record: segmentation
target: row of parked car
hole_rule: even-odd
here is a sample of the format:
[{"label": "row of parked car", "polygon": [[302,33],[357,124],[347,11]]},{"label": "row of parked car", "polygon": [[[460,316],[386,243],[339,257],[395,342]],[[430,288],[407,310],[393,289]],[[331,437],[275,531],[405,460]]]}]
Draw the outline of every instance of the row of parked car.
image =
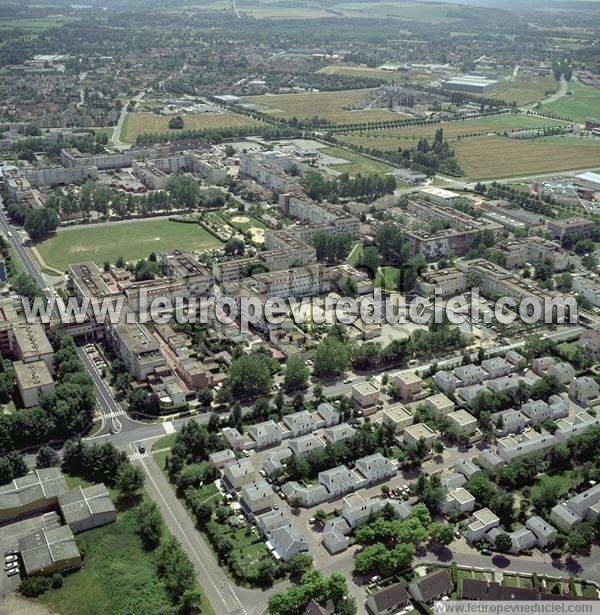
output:
[{"label": "row of parked car", "polygon": [[8,576],[14,576],[20,574],[19,561],[18,552],[14,550],[9,550],[4,553],[4,570]]}]

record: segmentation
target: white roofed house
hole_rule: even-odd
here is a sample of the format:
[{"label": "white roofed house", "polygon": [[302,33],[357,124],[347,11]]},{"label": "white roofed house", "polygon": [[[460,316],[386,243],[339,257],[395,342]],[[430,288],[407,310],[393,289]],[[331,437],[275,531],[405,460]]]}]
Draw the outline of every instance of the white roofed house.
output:
[{"label": "white roofed house", "polygon": [[505,359],[514,366],[518,367],[522,365],[526,365],[526,358],[515,350],[511,350],[505,354]]},{"label": "white roofed house", "polygon": [[273,508],[275,503],[275,494],[270,484],[265,480],[261,478],[251,483],[245,484],[240,490],[240,501],[245,509],[249,512],[257,514],[263,511],[267,511]]},{"label": "white roofed house", "polygon": [[288,447],[295,456],[302,457],[307,455],[315,451],[320,450],[325,448],[325,443],[323,439],[312,434],[308,434],[290,439],[287,441]]},{"label": "white roofed house", "polygon": [[329,443],[333,444],[345,440],[354,436],[357,431],[347,423],[342,423],[328,428],[323,431],[323,436]]},{"label": "white roofed house", "polygon": [[558,428],[554,434],[559,441],[564,444],[567,443],[570,438],[580,435],[589,428],[600,423],[600,418],[593,416],[586,412],[580,412],[571,418],[564,418],[556,421]]},{"label": "white roofed house", "polygon": [[569,388],[569,397],[581,405],[591,405],[599,401],[600,393],[600,385],[591,377],[587,376],[583,376],[572,381]]},{"label": "white roofed house", "polygon": [[400,396],[403,401],[412,402],[419,396],[422,390],[422,378],[413,372],[398,372],[391,375],[391,381],[398,389]]},{"label": "white roofed house", "polygon": [[376,406],[380,396],[380,390],[375,385],[368,381],[362,382],[352,386],[352,398],[363,408],[370,408]]},{"label": "white roofed house", "polygon": [[297,497],[301,500],[303,506],[310,507],[317,505],[327,500],[330,496],[329,492],[323,484],[315,484],[308,486],[301,485],[295,481],[289,481],[282,486],[282,491],[289,503]]},{"label": "white roofed house", "polygon": [[480,384],[477,384],[466,387],[463,387],[456,389],[455,393],[457,400],[461,402],[468,407],[472,407],[476,398],[477,398],[480,393],[486,391],[486,387]]},{"label": "white roofed house", "polygon": [[539,357],[533,360],[531,367],[532,371],[539,376],[543,376],[551,366],[555,364],[556,360],[550,356],[546,356],[544,357]]},{"label": "white roofed house", "polygon": [[445,475],[440,479],[441,485],[449,491],[456,489],[464,485],[467,481],[466,477],[462,474],[458,472],[455,472],[450,474]]},{"label": "white roofed house", "polygon": [[443,394],[437,394],[427,398],[424,403],[426,407],[430,409],[434,412],[437,419],[442,419],[453,411],[456,405],[447,397]]},{"label": "white roofed house", "polygon": [[520,433],[531,423],[531,420],[520,411],[512,409],[501,411],[491,415],[491,421],[497,435],[504,436],[504,435]]},{"label": "white roofed house", "polygon": [[510,374],[515,371],[515,366],[504,359],[499,357],[495,357],[481,361],[481,367],[488,373],[490,378],[493,379],[509,375]]},{"label": "white roofed house", "polygon": [[576,372],[572,365],[566,362],[562,362],[552,365],[547,371],[547,375],[557,378],[560,383],[564,385],[570,384],[571,381],[575,378]]},{"label": "white roofed house", "polygon": [[510,551],[513,554],[517,554],[523,551],[528,550],[536,546],[538,541],[534,532],[530,529],[526,527],[522,527],[508,534],[511,540],[512,544]]},{"label": "white roofed house", "polygon": [[515,436],[507,436],[498,440],[497,449],[497,453],[502,459],[508,463],[520,457],[537,452],[542,452],[556,445],[559,441],[554,435],[548,434],[541,434],[531,429]]},{"label": "white roofed house", "polygon": [[370,486],[377,483],[391,478],[396,475],[397,469],[394,463],[379,453],[374,454],[357,460],[355,464],[355,469],[364,479],[364,486]]},{"label": "white roofed house", "polygon": [[467,436],[473,436],[478,430],[477,424],[477,419],[464,409],[460,409],[449,414],[446,418],[451,429],[460,435],[463,434]]},{"label": "white roofed house", "polygon": [[510,375],[495,379],[486,381],[485,384],[488,389],[495,393],[504,393],[517,390],[520,385],[523,384],[527,385],[532,383],[531,379],[523,377],[517,374],[510,374]]},{"label": "white roofed house", "polygon": [[483,449],[477,457],[477,462],[482,468],[490,470],[494,470],[499,467],[505,464],[504,459],[497,454],[492,451],[488,449]]},{"label": "white roofed house", "polygon": [[248,432],[257,449],[265,448],[277,445],[281,443],[283,435],[282,431],[274,421],[270,420],[264,422],[248,426]]},{"label": "white roofed house", "polygon": [[530,419],[533,423],[542,423],[553,418],[549,405],[545,401],[540,399],[541,400],[530,400],[521,406],[521,412]]},{"label": "white roofed house", "polygon": [[251,461],[245,457],[226,463],[223,467],[223,480],[224,486],[230,490],[234,489],[238,489],[244,485],[253,482],[256,476],[256,471]]},{"label": "white roofed house", "polygon": [[247,440],[236,428],[226,427],[221,430],[221,432],[225,440],[233,451],[238,451],[243,450],[247,442]]},{"label": "white roofed house", "polygon": [[225,450],[214,452],[209,455],[209,461],[212,466],[216,469],[220,469],[227,463],[236,459],[235,455],[231,449],[225,449]]},{"label": "white roofed house", "polygon": [[542,548],[554,543],[558,534],[557,530],[549,523],[539,516],[531,516],[526,522],[526,527],[532,531],[536,536],[538,545]]},{"label": "white roofed house", "polygon": [[489,374],[482,367],[471,364],[468,365],[460,366],[454,369],[453,373],[460,381],[460,387],[468,387],[476,384],[480,384],[485,380],[489,378]]},{"label": "white roofed house", "polygon": [[276,558],[285,561],[289,561],[296,553],[307,552],[309,549],[307,541],[300,534],[290,518],[283,511],[275,510],[263,514],[257,517],[257,525],[267,541],[267,546]]},{"label": "white roofed house", "polygon": [[404,430],[402,444],[406,447],[414,445],[418,443],[422,439],[427,446],[431,447],[438,436],[436,434],[426,423],[419,423],[408,427]]},{"label": "white roofed house", "polygon": [[340,466],[318,473],[318,482],[326,488],[330,498],[339,496],[354,490],[360,486],[360,480],[357,475],[345,466]]},{"label": "white roofed house", "polygon": [[385,424],[393,426],[395,432],[400,433],[408,426],[412,424],[413,418],[412,414],[408,412],[402,404],[398,404],[385,408],[381,412],[381,422]]},{"label": "white roofed house", "polygon": [[298,412],[283,416],[283,422],[291,437],[295,437],[303,435],[313,431],[317,429],[317,422],[313,416],[306,410],[303,410]]},{"label": "white roofed house", "polygon": [[340,420],[340,416],[333,406],[333,405],[327,402],[323,402],[317,406],[316,416],[313,415],[317,423],[317,428],[327,428],[332,426],[338,424]]},{"label": "white roofed house", "polygon": [[459,459],[455,464],[454,468],[455,472],[463,474],[467,480],[473,476],[478,474],[483,471],[469,459]]},{"label": "white roofed house", "polygon": [[454,391],[457,388],[461,386],[460,380],[450,372],[443,370],[439,370],[434,376],[434,382],[438,388],[444,392]]},{"label": "white roofed house", "polygon": [[596,520],[600,513],[600,483],[574,496],[565,502],[561,502],[554,507],[551,512],[551,519],[561,530],[568,531],[580,523],[585,519]]}]

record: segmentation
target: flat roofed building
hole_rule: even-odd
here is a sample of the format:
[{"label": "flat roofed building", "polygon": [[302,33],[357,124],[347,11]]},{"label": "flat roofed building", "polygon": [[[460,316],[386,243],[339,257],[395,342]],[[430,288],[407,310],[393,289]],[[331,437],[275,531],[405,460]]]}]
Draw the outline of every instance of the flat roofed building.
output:
[{"label": "flat roofed building", "polygon": [[437,394],[429,397],[425,400],[425,405],[435,413],[436,418],[441,419],[447,416],[454,410],[455,404],[447,397],[443,394]]},{"label": "flat roofed building", "polygon": [[53,468],[38,469],[5,485],[0,486],[0,521],[4,522],[18,519],[31,514],[46,511],[57,505],[59,495],[69,491],[64,477],[58,468]]},{"label": "flat roofed building", "polygon": [[55,390],[55,383],[45,361],[40,361],[25,363],[21,361],[17,361],[13,363],[16,381],[24,406],[27,408],[38,405],[41,397],[51,395]]},{"label": "flat roofed building", "polygon": [[417,423],[419,424],[412,425],[405,428],[403,436],[403,445],[406,447],[414,445],[418,443],[422,439],[427,446],[431,446],[437,437],[435,432],[430,427],[424,423]]},{"label": "flat roofed building", "polygon": [[161,253],[159,257],[161,267],[165,274],[174,278],[183,280],[185,285],[189,292],[203,295],[209,292],[212,288],[214,282],[212,272],[200,263],[192,253],[179,250],[175,250]]},{"label": "flat roofed building", "polygon": [[462,487],[458,487],[447,494],[440,506],[442,514],[447,514],[452,511],[456,510],[463,513],[473,511],[475,506],[475,499],[472,494]]},{"label": "flat roofed building", "polygon": [[41,529],[23,537],[19,541],[19,549],[27,577],[34,574],[47,575],[81,566],[82,559],[74,538],[73,533],[68,525],[50,529]]},{"label": "flat roofed building", "polygon": [[376,405],[379,399],[380,391],[375,385],[367,381],[365,381],[352,386],[352,397],[361,407],[366,408],[371,407]]},{"label": "flat roofed building", "polygon": [[562,240],[566,237],[572,237],[577,236],[590,237],[594,228],[594,224],[593,220],[582,218],[568,218],[570,219],[556,220],[547,220],[547,230],[557,239]]},{"label": "flat roofed building", "polygon": [[402,433],[406,427],[412,424],[413,420],[412,414],[408,412],[402,404],[396,404],[386,408],[381,411],[381,419],[382,423],[392,426],[396,433]]},{"label": "flat roofed building", "polygon": [[404,401],[411,402],[422,392],[422,380],[419,376],[412,372],[403,372],[401,373],[395,373],[391,375],[392,384],[396,386],[400,394],[400,398]]},{"label": "flat roofed building", "polygon": [[54,369],[53,361],[54,353],[53,349],[47,337],[43,326],[38,324],[20,324],[13,327],[14,348],[15,356],[24,363],[30,363],[40,361],[44,361],[52,374]]},{"label": "flat roofed building", "polygon": [[71,527],[74,533],[78,533],[116,521],[117,515],[116,510],[110,498],[108,491],[103,483],[84,488],[77,487],[58,496],[58,504],[65,522]]},{"label": "flat roofed building", "polygon": [[465,410],[464,409],[460,409],[449,414],[446,418],[449,422],[450,426],[459,434],[472,435],[477,431],[477,419]]},{"label": "flat roofed building", "polygon": [[489,531],[493,528],[499,527],[500,523],[499,519],[492,511],[487,508],[483,508],[475,512],[468,522],[466,530],[466,537],[468,541],[473,542],[481,540],[485,535]]},{"label": "flat roofed building", "polygon": [[215,469],[219,469],[223,467],[226,463],[236,460],[235,453],[230,449],[226,449],[209,454],[209,462]]}]

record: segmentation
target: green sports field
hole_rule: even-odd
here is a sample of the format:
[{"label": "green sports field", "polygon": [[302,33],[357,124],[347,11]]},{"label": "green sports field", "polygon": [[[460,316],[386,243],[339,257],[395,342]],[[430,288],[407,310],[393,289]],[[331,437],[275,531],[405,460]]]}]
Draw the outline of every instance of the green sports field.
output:
[{"label": "green sports field", "polygon": [[166,219],[114,223],[78,229],[74,228],[59,231],[52,237],[37,245],[37,249],[47,265],[59,270],[65,270],[69,264],[90,260],[101,266],[106,261],[113,263],[121,256],[130,261],[148,257],[150,253],[179,248],[185,250],[213,249],[222,245],[219,240],[198,225],[174,222]]}]

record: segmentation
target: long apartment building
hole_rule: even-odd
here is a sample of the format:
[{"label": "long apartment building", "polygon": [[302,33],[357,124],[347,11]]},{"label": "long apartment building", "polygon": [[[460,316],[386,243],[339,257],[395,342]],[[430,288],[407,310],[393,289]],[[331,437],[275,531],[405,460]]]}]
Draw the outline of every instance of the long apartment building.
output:
[{"label": "long apartment building", "polygon": [[149,159],[168,157],[172,150],[171,146],[166,145],[148,148],[134,148],[117,153],[91,154],[82,153],[76,148],[65,149],[61,150],[60,158],[61,164],[66,168],[79,167],[95,167],[98,169],[111,169],[132,166],[134,161]]},{"label": "long apartment building", "polygon": [[38,168],[32,167],[21,170],[17,170],[16,173],[22,173],[29,182],[31,186],[38,187],[63,185],[83,182],[88,179],[95,179],[97,176],[97,169],[93,166],[86,166],[67,168],[60,166],[54,166],[50,167]]},{"label": "long apartment building", "polygon": [[404,225],[400,225],[403,236],[411,245],[414,253],[421,254],[428,260],[436,260],[443,257],[452,252],[458,255],[463,255],[469,250],[474,240],[481,231],[491,231],[496,239],[500,238],[502,234],[502,227],[498,224],[484,220],[476,219],[453,208],[423,200],[418,199],[409,201],[407,208],[407,212],[419,220],[427,223],[442,222],[450,228],[432,232],[419,229],[411,229]]},{"label": "long apartment building", "polygon": [[298,184],[297,178],[287,174],[285,170],[294,164],[294,159],[292,156],[278,152],[252,152],[240,154],[239,161],[239,172],[242,174],[252,178],[265,187],[284,193],[297,188]]},{"label": "long apartment building", "polygon": [[297,238],[303,241],[309,241],[318,230],[326,230],[333,234],[350,233],[354,238],[358,235],[360,227],[360,220],[338,208],[328,204],[318,203],[303,195],[289,193],[280,195],[279,202],[285,215],[297,219],[310,225],[304,228],[296,226],[293,231]]},{"label": "long apartment building", "polygon": [[551,261],[553,268],[557,271],[563,271],[576,264],[577,259],[556,244],[540,237],[535,236],[524,240],[514,240],[506,242],[501,246],[507,257],[506,268],[522,267],[528,263],[537,263],[541,261]]}]

